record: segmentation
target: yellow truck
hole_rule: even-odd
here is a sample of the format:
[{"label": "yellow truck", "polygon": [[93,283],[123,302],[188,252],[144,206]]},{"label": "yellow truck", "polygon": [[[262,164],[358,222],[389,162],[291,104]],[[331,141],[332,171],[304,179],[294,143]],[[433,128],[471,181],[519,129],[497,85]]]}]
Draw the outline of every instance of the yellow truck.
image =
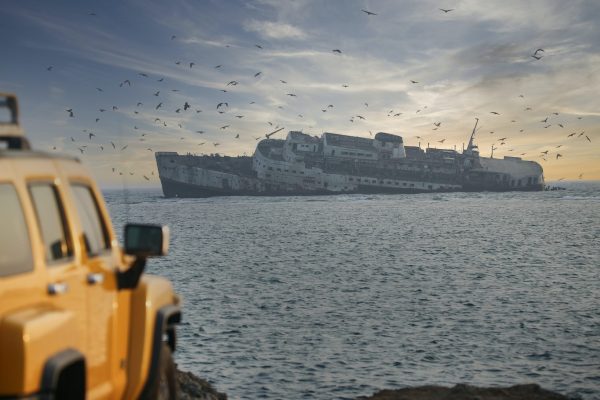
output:
[{"label": "yellow truck", "polygon": [[174,399],[177,391],[172,353],[176,345],[175,325],[181,320],[180,301],[169,281],[160,277],[143,274],[147,257],[164,255],[168,247],[168,231],[166,227],[140,224],[126,224],[124,235],[124,247],[119,246],[102,196],[94,181],[78,159],[32,150],[19,125],[17,101],[14,95],[0,93],[0,117],[7,116],[0,124],[0,398],[57,399]]}]

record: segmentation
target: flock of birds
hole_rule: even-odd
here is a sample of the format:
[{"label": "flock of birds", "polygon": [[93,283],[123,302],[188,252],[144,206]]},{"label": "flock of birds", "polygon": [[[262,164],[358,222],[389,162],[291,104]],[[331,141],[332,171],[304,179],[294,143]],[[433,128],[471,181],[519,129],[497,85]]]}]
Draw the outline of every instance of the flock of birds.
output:
[{"label": "flock of birds", "polygon": [[[151,97],[137,102],[133,114],[137,116],[147,103],[151,104],[150,109],[154,115],[151,124],[158,128],[173,127],[173,118],[189,113],[198,114],[203,113],[203,109],[192,107],[192,100],[185,100],[170,111],[166,110],[167,105],[164,96],[166,92],[177,93],[179,89],[164,89],[165,78],[161,77],[157,79],[144,72],[138,72],[136,79],[154,80],[163,87],[156,88]],[[103,142],[98,141],[99,137],[91,127],[81,131],[86,135],[86,140],[82,141],[71,136],[70,140],[80,153],[85,154],[93,145],[102,152],[106,148],[115,151],[124,152],[130,144],[117,144],[113,141]],[[553,149],[546,149],[538,155],[542,161],[546,161],[552,156],[557,160],[565,156],[557,151],[564,145],[560,144]],[[550,116],[540,121],[546,129],[554,126],[564,129],[566,124],[564,121],[554,121],[559,114],[555,112]],[[230,115],[231,106],[228,101],[219,101],[215,106],[213,112]],[[264,135],[267,139],[286,128],[267,120],[270,130]],[[110,111],[117,112],[120,107],[114,105],[97,109],[98,115],[95,119],[95,124],[100,123],[102,114]],[[591,143],[591,138],[583,131],[579,132],[574,131],[565,136],[571,140],[584,139]],[[510,137],[500,137],[491,146],[492,156],[494,151],[503,148],[507,143]],[[238,80],[228,80],[220,91],[226,93],[241,84]],[[129,88],[137,84],[133,77],[118,82],[119,89]],[[181,60],[175,60],[174,65],[192,70],[197,63],[191,61],[185,62]],[[391,109],[384,116],[391,118],[397,118],[409,113]],[[544,57],[545,49],[539,48],[530,56],[539,61]],[[349,116],[349,121],[353,123],[367,119],[362,113]],[[213,149],[221,145],[221,141],[210,141],[205,140],[196,144],[199,146],[212,144]],[[136,137],[141,143],[149,139],[148,134],[153,132],[145,132]],[[323,113],[331,112],[334,108],[334,104],[329,104],[319,109]],[[76,111],[73,107],[66,110],[68,118],[76,118]],[[432,131],[436,131],[442,128],[442,121],[434,121]],[[370,18],[379,15],[369,10],[360,10]],[[286,89],[285,96],[292,98],[298,98],[297,94]],[[231,122],[219,127],[219,131],[225,131],[232,126]],[[150,176],[154,175],[154,170],[147,174],[140,174],[145,179],[150,181]],[[343,55],[342,50],[336,48],[330,51],[335,55]],[[112,173],[124,175],[123,171],[112,166]],[[260,78],[264,75],[261,70],[253,74],[254,79]],[[234,113],[233,118],[240,120],[244,118],[244,114]],[[434,143],[444,144],[446,138],[435,138]],[[174,122],[178,128],[184,130],[183,121]],[[421,141],[427,141],[432,138],[415,137],[421,146]],[[427,105],[415,111],[415,114],[427,111]],[[219,64],[212,67],[216,70],[224,70],[223,64]],[[443,9],[438,9],[446,15],[455,9]],[[411,79],[409,85],[420,85],[419,81]],[[491,116],[500,117],[500,113],[496,111],[490,111]],[[203,135],[207,132],[203,130],[194,130],[195,134]],[[254,47],[259,51],[263,49],[262,45],[256,43]],[[240,133],[234,133],[232,139],[240,139]],[[54,66],[47,66],[46,70],[50,72],[54,71]],[[524,106],[524,112],[532,111],[532,107]],[[287,81],[279,79],[280,85],[288,85]],[[104,88],[96,87],[96,91],[100,93],[104,92]],[[351,86],[347,83],[342,83],[341,88],[347,88]],[[364,108],[369,109],[369,102],[363,102]],[[516,148],[509,148],[506,152],[514,152]],[[303,119],[304,115],[300,113],[296,118]],[[153,152],[153,147],[146,147],[148,151]],[[264,136],[254,136],[255,141]],[[175,40],[178,36],[172,35],[170,39]],[[139,130],[138,126],[134,125],[133,130]],[[179,140],[185,140],[186,136],[181,136]],[[87,15],[95,17],[95,12]],[[283,105],[279,105],[278,109],[284,109]],[[512,119],[510,123],[516,123],[516,119]],[[518,133],[523,133],[525,129],[520,129]],[[518,95],[523,100],[525,95]],[[524,151],[520,156],[527,156]],[[150,120],[141,122],[149,124]],[[488,133],[495,134],[494,130]],[[130,175],[136,174],[128,171]],[[373,132],[367,131],[372,136]],[[250,104],[256,104],[253,100]],[[53,149],[58,150],[55,145]]]}]

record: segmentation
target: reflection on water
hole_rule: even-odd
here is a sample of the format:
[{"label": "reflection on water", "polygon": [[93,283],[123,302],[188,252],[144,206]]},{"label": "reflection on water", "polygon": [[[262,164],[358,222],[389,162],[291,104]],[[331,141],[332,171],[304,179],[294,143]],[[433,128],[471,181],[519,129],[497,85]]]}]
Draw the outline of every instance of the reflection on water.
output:
[{"label": "reflection on water", "polygon": [[132,191],[125,197],[121,191],[105,193],[118,232],[126,220],[169,224],[172,234],[170,256],[149,261],[148,271],[169,277],[184,300],[184,321],[180,329],[180,346],[175,358],[180,366],[210,380],[232,398],[350,398],[371,393],[378,389],[430,383],[448,385],[463,382],[482,385],[508,385],[534,381],[546,388],[591,399],[600,395],[600,188],[596,185],[561,192],[394,195],[351,195],[319,197],[164,199],[159,191]]}]

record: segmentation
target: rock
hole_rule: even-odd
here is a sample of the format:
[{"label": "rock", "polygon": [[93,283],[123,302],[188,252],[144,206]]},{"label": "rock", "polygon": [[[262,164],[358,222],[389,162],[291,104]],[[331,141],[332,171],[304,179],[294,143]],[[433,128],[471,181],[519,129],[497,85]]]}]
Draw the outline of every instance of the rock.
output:
[{"label": "rock", "polygon": [[462,384],[458,384],[451,388],[439,386],[424,386],[394,390],[382,390],[369,397],[361,397],[356,400],[568,400],[569,398],[560,394],[543,389],[538,384],[527,384],[517,385],[506,388],[484,388]]},{"label": "rock", "polygon": [[179,388],[179,400],[186,400],[196,399],[201,400],[227,400],[227,395],[219,392],[215,389],[207,381],[196,376],[193,373],[181,371],[177,368],[176,373],[176,378]]}]

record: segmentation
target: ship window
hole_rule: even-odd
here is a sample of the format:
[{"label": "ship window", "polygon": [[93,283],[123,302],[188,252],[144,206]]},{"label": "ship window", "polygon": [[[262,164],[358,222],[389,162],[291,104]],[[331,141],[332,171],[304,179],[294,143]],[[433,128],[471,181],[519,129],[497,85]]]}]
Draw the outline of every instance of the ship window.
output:
[{"label": "ship window", "polygon": [[392,184],[392,182],[391,181],[387,181],[387,184]]},{"label": "ship window", "polygon": [[396,181],[395,184],[396,185],[398,186],[399,184],[400,183]]},{"label": "ship window", "polygon": [[361,178],[357,178],[357,182],[361,182]]},{"label": "ship window", "polygon": [[305,174],[305,172],[303,171],[299,172],[302,174]]},{"label": "ship window", "polygon": [[296,173],[296,170],[292,170],[293,173]]},{"label": "ship window", "polygon": [[268,167],[268,170],[273,170],[273,168],[272,167]]},{"label": "ship window", "polygon": [[281,171],[281,168],[277,168],[277,171]]},{"label": "ship window", "polygon": [[533,178],[533,183],[536,184],[537,184],[538,180],[538,178],[536,177]]},{"label": "ship window", "polygon": [[342,151],[341,153],[342,155],[346,155],[349,153],[345,151]]},{"label": "ship window", "polygon": [[285,169],[285,172],[289,172],[289,170],[287,169]]},{"label": "ship window", "polygon": [[530,177],[528,177],[527,180],[527,185],[531,185],[532,178]]},{"label": "ship window", "polygon": [[372,180],[372,183],[376,183],[377,182],[374,178],[374,180]]},{"label": "ship window", "polygon": [[414,187],[414,183],[413,185],[411,182],[410,187]]},{"label": "ship window", "polygon": [[353,181],[353,178],[351,177],[350,176],[349,181]]},{"label": "ship window", "polygon": [[432,185],[428,185],[428,189],[432,190],[430,189],[432,189]]},{"label": "ship window", "polygon": [[267,177],[271,177],[271,174],[267,173],[264,175]]}]

